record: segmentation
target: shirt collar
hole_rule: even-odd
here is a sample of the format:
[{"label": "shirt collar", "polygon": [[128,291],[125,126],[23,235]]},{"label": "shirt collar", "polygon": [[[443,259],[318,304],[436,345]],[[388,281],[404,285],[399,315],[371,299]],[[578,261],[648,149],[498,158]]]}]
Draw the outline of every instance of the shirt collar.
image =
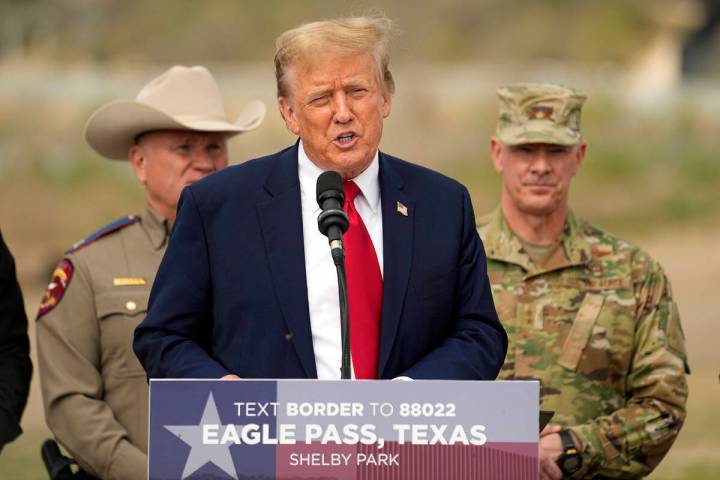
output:
[{"label": "shirt collar", "polygon": [[580,223],[575,217],[572,211],[568,210],[565,226],[560,237],[560,243],[564,249],[566,260],[542,267],[535,264],[524,249],[519,238],[510,228],[504,218],[502,209],[499,205],[495,210],[481,221],[482,225],[479,229],[488,258],[495,260],[516,264],[524,268],[529,275],[533,275],[571,266],[587,264],[591,257],[591,246],[583,235]]},{"label": "shirt collar", "polygon": [[148,236],[154,249],[158,250],[165,245],[172,225],[169,221],[153,210],[150,206],[146,204],[141,224],[143,229]]},{"label": "shirt collar", "polygon": [[[323,170],[313,163],[306,154],[301,140],[298,147],[298,173],[302,195],[303,195],[316,207],[312,210],[318,212],[320,209],[315,200],[316,185],[317,179]],[[352,179],[359,187],[363,197],[374,214],[379,207],[380,199],[379,176],[379,158],[378,151],[376,151],[373,160],[366,170],[356,177]]]}]

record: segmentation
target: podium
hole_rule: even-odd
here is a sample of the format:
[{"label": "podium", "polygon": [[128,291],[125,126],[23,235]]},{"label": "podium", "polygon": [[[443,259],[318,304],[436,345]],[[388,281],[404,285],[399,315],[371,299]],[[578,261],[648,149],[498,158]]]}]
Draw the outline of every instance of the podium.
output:
[{"label": "podium", "polygon": [[150,381],[149,480],[249,479],[430,480],[500,479],[505,480],[536,480],[538,476],[539,387],[537,382],[425,381],[211,380],[154,380]]}]

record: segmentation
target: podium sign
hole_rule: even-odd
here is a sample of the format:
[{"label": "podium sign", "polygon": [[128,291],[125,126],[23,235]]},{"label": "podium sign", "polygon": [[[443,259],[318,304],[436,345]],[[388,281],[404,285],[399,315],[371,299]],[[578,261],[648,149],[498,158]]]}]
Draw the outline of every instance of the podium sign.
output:
[{"label": "podium sign", "polygon": [[536,382],[425,381],[209,380],[150,380],[149,476],[150,480],[191,479],[249,479],[428,480],[501,479],[536,480],[538,476],[538,422],[539,388]]}]

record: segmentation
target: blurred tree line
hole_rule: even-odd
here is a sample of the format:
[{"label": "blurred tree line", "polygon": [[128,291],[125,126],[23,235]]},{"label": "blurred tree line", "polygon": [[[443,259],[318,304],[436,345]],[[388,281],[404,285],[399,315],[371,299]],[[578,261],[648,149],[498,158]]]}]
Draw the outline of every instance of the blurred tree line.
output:
[{"label": "blurred tree line", "polygon": [[410,3],[404,0],[377,2],[354,0],[305,0],[301,1],[281,0],[122,0],[0,0],[0,56],[40,57],[60,61],[131,62],[223,61],[266,59],[273,53],[274,38],[288,27],[304,21],[346,15],[382,12],[397,21],[402,35],[400,58],[410,56],[427,60],[498,59],[509,57],[516,59],[541,57],[625,62],[630,60],[638,47],[646,42],[654,29],[655,18],[648,11],[662,7],[663,0],[617,0],[595,1],[561,0],[451,0]]}]

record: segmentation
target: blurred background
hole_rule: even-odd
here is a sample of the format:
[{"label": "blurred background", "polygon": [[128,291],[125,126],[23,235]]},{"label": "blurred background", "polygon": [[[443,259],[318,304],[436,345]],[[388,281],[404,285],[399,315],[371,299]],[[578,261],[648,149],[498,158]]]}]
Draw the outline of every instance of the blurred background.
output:
[{"label": "blurred background", "polygon": [[[491,166],[487,148],[497,114],[496,87],[514,81],[549,81],[579,88],[590,96],[583,113],[583,130],[589,146],[587,158],[573,186],[572,203],[577,214],[647,250],[663,264],[673,284],[687,338],[692,373],[688,420],[674,447],[651,479],[720,479],[720,354],[715,344],[720,337],[718,282],[720,278],[720,51],[720,0],[446,0],[437,2],[313,0],[152,0],[0,0],[0,228],[16,259],[28,313],[34,349],[34,314],[53,267],[68,246],[124,214],[142,212],[144,194],[126,162],[105,161],[83,143],[83,126],[91,112],[109,99],[132,99],[146,82],[173,64],[205,64],[214,73],[227,100],[227,109],[232,118],[246,101],[259,97],[270,107],[266,122],[257,130],[230,142],[233,164],[279,150],[294,141],[277,112],[272,60],[275,36],[302,22],[329,17],[382,12],[398,23],[391,65],[398,86],[381,145],[383,150],[455,177],[469,187],[478,216],[497,205],[500,179]],[[44,423],[36,372],[23,422],[25,433],[0,454],[0,477],[11,479],[47,479],[39,455],[40,442],[49,435]]]}]

